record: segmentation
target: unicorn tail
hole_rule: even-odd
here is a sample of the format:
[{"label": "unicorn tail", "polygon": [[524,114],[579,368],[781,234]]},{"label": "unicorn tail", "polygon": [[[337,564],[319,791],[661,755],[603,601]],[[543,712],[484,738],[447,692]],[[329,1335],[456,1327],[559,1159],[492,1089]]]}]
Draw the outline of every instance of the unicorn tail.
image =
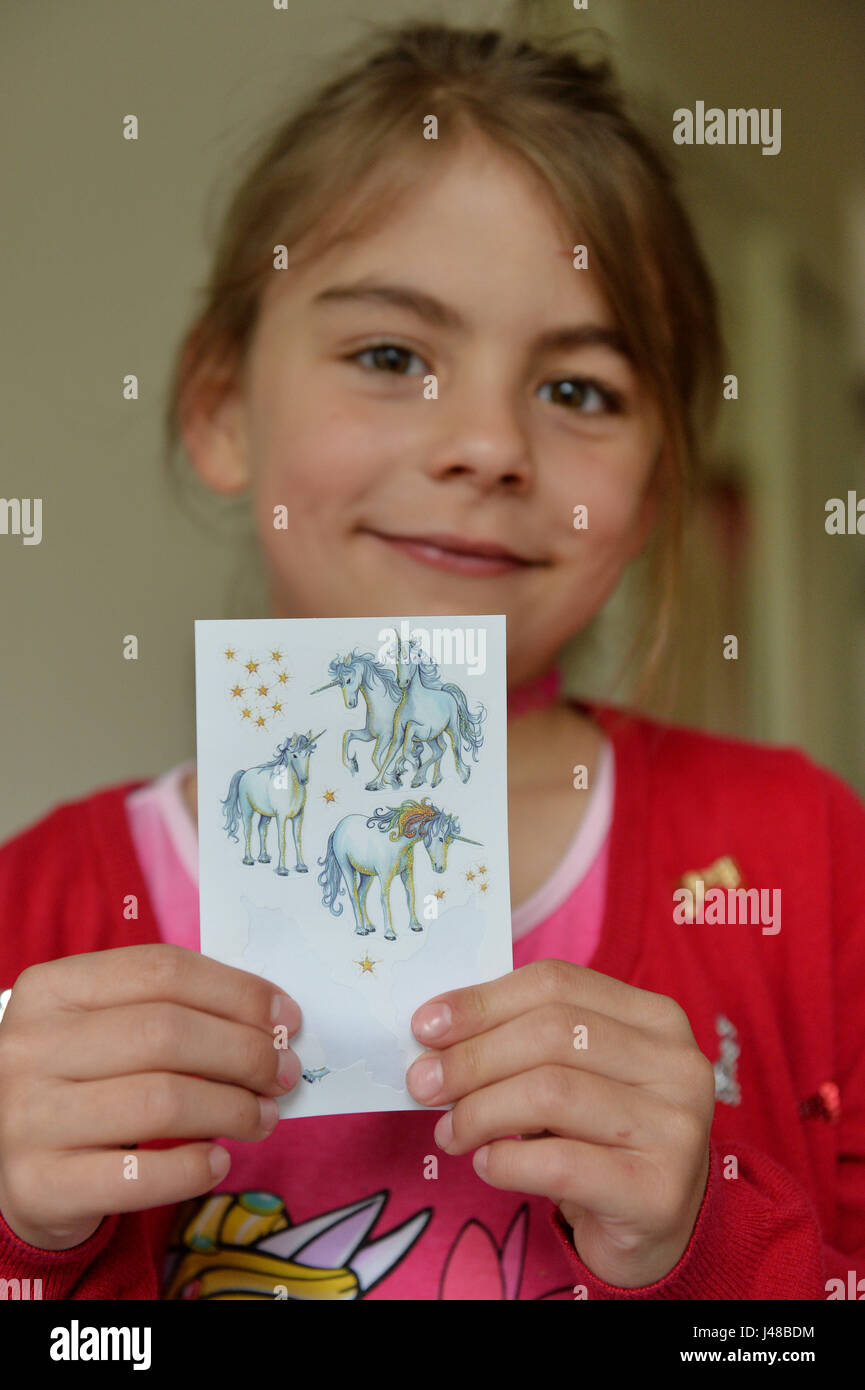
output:
[{"label": "unicorn tail", "polygon": [[343,904],[336,901],[344,890],[342,873],[333,848],[334,830],[329,837],[325,857],[319,858],[317,862],[324,866],[317,880],[323,890],[322,901],[324,906],[329,908],[334,916],[342,915],[343,909]]},{"label": "unicorn tail", "polygon": [[239,769],[232,778],[229,789],[228,796],[219,802],[224,809],[225,823],[224,828],[232,840],[237,841],[238,837],[235,831],[239,817],[239,782],[246,769]]}]

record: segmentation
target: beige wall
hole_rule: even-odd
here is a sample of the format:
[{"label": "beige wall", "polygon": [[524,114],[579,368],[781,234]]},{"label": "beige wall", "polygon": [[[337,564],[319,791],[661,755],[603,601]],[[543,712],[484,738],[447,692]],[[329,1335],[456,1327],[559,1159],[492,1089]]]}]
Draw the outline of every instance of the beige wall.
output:
[{"label": "beige wall", "polygon": [[[170,357],[206,266],[206,234],[246,144],[283,99],[290,102],[316,81],[329,54],[348,45],[366,20],[415,15],[494,23],[508,6],[464,0],[434,6],[390,0],[290,0],[287,14],[242,0],[76,0],[76,4],[8,5],[0,21],[0,125],[5,133],[2,381],[4,436],[3,496],[43,498],[43,541],[37,547],[0,535],[0,588],[3,598],[2,836],[55,803],[124,777],[149,776],[194,753],[192,619],[264,612],[254,565],[230,528],[208,533],[181,511],[165,483],[160,458],[160,410]],[[617,37],[624,75],[645,89],[658,110],[697,99],[785,107],[784,152],[778,159],[737,160],[733,151],[693,172],[691,185],[725,290],[743,361],[756,360],[779,300],[750,308],[765,291],[752,263],[757,239],[740,245],[741,210],[765,220],[769,248],[789,244],[790,264],[806,263],[823,290],[823,335],[809,324],[792,345],[790,374],[820,362],[832,381],[827,345],[840,354],[835,322],[847,296],[837,208],[841,190],[863,176],[857,162],[862,143],[861,8],[843,0],[728,0],[723,6],[684,0],[591,0],[591,19]],[[802,478],[827,495],[856,469],[838,402],[828,426],[790,422],[798,448],[822,449],[825,487],[815,485],[806,450],[792,474],[791,524],[781,528],[781,573],[765,612],[751,596],[757,639],[745,732],[797,738],[840,767],[852,738],[865,747],[859,701],[850,696],[851,650],[864,650],[861,563],[852,537],[822,557],[830,578],[808,580],[805,616],[794,580],[800,541],[816,553],[827,549],[805,508]],[[784,495],[785,394],[776,420],[769,403],[731,437],[770,481],[769,516]],[[791,679],[790,658],[818,630],[825,673],[806,662],[804,706],[783,701]],[[563,2],[527,6],[539,22],[580,23]],[[138,143],[122,141],[119,122],[130,111],[142,122]],[[121,377],[138,373],[142,399],[122,402]],[[133,632],[141,642],[138,662],[122,660],[122,639]],[[708,726],[718,725],[718,710],[698,701],[692,707]],[[786,613],[794,628],[780,643],[771,634]],[[754,441],[775,431],[763,458]]]}]

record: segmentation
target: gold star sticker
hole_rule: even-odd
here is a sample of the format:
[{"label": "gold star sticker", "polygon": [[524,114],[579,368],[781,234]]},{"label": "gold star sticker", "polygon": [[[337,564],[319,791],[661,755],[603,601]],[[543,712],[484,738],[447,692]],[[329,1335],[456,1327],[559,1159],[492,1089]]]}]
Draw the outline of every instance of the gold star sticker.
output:
[{"label": "gold star sticker", "polygon": [[252,674],[257,673],[259,663],[255,662],[251,658],[250,661],[245,664],[245,668]]},{"label": "gold star sticker", "polygon": [[335,802],[335,791],[329,790],[325,790],[323,793],[323,799],[327,802]]},{"label": "gold star sticker", "polygon": [[435,895],[436,899],[441,900],[445,895],[446,890],[442,889],[438,889],[440,890],[436,890]]},{"label": "gold star sticker", "polygon": [[485,865],[479,865],[478,870],[480,874],[485,874],[487,871]]},{"label": "gold star sticker", "polygon": [[271,707],[274,713],[278,713],[282,711],[283,707],[281,702],[275,701]]},{"label": "gold star sticker", "polygon": [[266,722],[264,716],[259,716],[255,722],[257,727],[266,727]]},{"label": "gold star sticker", "polygon": [[288,674],[284,672],[280,672],[278,676],[279,683],[286,683],[290,678]]},{"label": "gold star sticker", "polygon": [[251,712],[247,706],[241,712],[241,717],[245,719],[252,717]]},{"label": "gold star sticker", "polygon": [[257,689],[256,693],[261,696],[266,696],[268,693],[268,687],[262,684]]},{"label": "gold star sticker", "polygon": [[236,654],[236,650],[230,648],[225,650],[224,654],[228,660],[233,660]]},{"label": "gold star sticker", "polygon": [[240,696],[244,693],[244,687],[236,686],[231,689],[230,693],[232,697],[236,698]]},{"label": "gold star sticker", "polygon": [[361,968],[361,973],[369,973],[374,975],[374,965],[381,962],[370,959],[366,951],[365,956],[362,960],[353,962]]},{"label": "gold star sticker", "polygon": [[271,652],[271,658],[274,662],[279,663],[282,659],[282,653],[278,651]]},{"label": "gold star sticker", "polygon": [[480,891],[485,893],[488,889],[488,885],[485,881],[484,883],[480,884]]},{"label": "gold star sticker", "polygon": [[472,881],[475,876],[473,872],[469,870],[465,872],[465,877],[467,881]]}]

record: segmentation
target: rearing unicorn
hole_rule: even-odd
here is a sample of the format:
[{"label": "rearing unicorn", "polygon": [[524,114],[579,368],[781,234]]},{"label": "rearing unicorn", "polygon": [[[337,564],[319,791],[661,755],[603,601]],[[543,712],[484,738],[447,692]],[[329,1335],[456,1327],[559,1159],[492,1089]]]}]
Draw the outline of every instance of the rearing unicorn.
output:
[{"label": "rearing unicorn", "polygon": [[[404,694],[394,673],[371,655],[353,650],[342,657],[336,657],[330,661],[328,669],[332,679],[325,685],[310,693],[316,693],[337,686],[341,688],[346,708],[355,709],[361,696],[366,707],[366,719],[364,728],[346,730],[342,740],[342,763],[355,775],[359,770],[357,756],[351,751],[353,742],[373,742],[372,757],[374,768],[378,773],[384,752],[389,746],[393,735],[395,711]],[[391,770],[385,779],[389,786],[401,785],[400,767]]]},{"label": "rearing unicorn", "polygon": [[[469,711],[466,697],[460,686],[452,682],[442,683],[436,663],[427,659],[419,643],[411,642],[408,662],[397,656],[398,677],[403,690],[402,698],[394,713],[391,741],[382,754],[377,777],[365,785],[367,790],[380,790],[394,776],[399,777],[407,761],[411,759],[416,769],[410,786],[419,787],[427,780],[427,770],[432,768],[431,786],[436,787],[441,780],[441,762],[449,740],[460,781],[467,783],[472,770],[462,754],[463,747],[471,751],[472,760],[476,762],[484,740],[482,725],[487,713],[482,703],[474,714]],[[424,761],[423,753],[425,744],[431,751]]]}]

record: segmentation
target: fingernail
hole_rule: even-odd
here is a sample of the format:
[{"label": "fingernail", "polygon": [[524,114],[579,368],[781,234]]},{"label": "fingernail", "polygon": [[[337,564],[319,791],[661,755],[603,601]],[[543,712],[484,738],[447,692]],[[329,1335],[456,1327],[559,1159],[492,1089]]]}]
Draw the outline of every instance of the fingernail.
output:
[{"label": "fingernail", "polygon": [[473,1156],[473,1166],[475,1171],[479,1176],[483,1177],[487,1171],[490,1145],[485,1145],[478,1149]]},{"label": "fingernail", "polygon": [[425,1100],[433,1097],[440,1092],[443,1082],[443,1071],[441,1062],[436,1058],[424,1058],[415,1062],[409,1070],[407,1078],[410,1090],[416,1099]]},{"label": "fingernail", "polygon": [[209,1164],[214,1182],[220,1180],[226,1176],[231,1165],[231,1158],[226,1149],[220,1146],[213,1146],[209,1152]]},{"label": "fingernail", "polygon": [[298,1008],[297,1003],[284,993],[279,993],[273,996],[271,1011],[271,1022],[275,1025],[283,1025],[291,1031],[296,1031]]},{"label": "fingernail", "polygon": [[452,1140],[453,1136],[453,1131],[452,1116],[449,1110],[440,1119],[434,1129],[434,1139],[437,1145],[441,1148],[446,1148]]},{"label": "fingernail", "polygon": [[290,1053],[287,1057],[280,1060],[277,1080],[279,1085],[285,1090],[289,1090],[293,1088],[299,1078],[300,1072],[300,1062],[294,1053]]},{"label": "fingernail", "polygon": [[274,1099],[264,1098],[259,1098],[262,1128],[268,1133],[274,1128],[279,1118],[278,1102]]},{"label": "fingernail", "polygon": [[422,1006],[415,1014],[413,1022],[413,1030],[416,1037],[423,1041],[433,1039],[444,1035],[452,1025],[452,1015],[450,1007],[445,1003],[435,1003]]}]

